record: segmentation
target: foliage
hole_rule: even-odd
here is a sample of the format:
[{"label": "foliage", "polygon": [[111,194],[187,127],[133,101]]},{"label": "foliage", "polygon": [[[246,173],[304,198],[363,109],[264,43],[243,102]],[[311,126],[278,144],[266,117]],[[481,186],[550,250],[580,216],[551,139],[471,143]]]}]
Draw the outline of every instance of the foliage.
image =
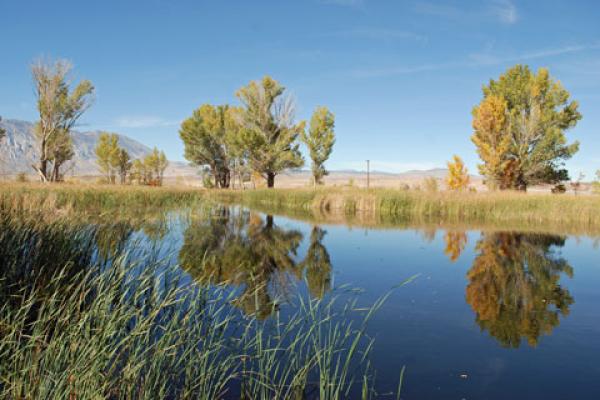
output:
[{"label": "foliage", "polygon": [[299,168],[305,163],[299,150],[298,138],[304,130],[305,122],[294,124],[294,105],[290,98],[282,97],[285,88],[272,78],[265,76],[260,82],[254,81],[242,88],[236,93],[243,105],[243,109],[239,114],[240,130],[240,143],[246,151],[249,165],[252,170],[261,173],[266,180],[269,188],[274,186],[275,176],[284,170],[290,168]]},{"label": "foliage", "polygon": [[542,183],[556,183],[568,179],[567,171],[563,168],[565,160],[569,159],[578,149],[578,143],[566,144],[565,131],[575,126],[581,118],[576,101],[569,101],[570,94],[559,82],[552,79],[547,69],[542,68],[535,74],[527,66],[517,65],[483,88],[484,97],[482,101],[473,111],[473,124],[474,132],[472,139],[483,162],[479,168],[487,183],[493,188],[526,190],[527,186]]},{"label": "foliage", "polygon": [[303,129],[301,138],[308,148],[312,164],[311,168],[312,172],[314,185],[321,184],[324,176],[328,175],[328,171],[325,169],[324,164],[327,160],[332,152],[335,141],[334,127],[335,123],[334,116],[326,107],[318,107],[313,114],[310,123],[308,134]]},{"label": "foliage", "polygon": [[237,126],[233,121],[232,114],[235,110],[226,105],[222,106],[213,106],[209,104],[205,104],[193,112],[193,116],[182,122],[179,133],[185,147],[184,157],[195,165],[201,166],[208,165],[211,173],[214,178],[216,187],[226,188],[230,186],[231,176],[231,170],[234,166],[235,146],[235,137],[237,133]]},{"label": "foliage", "polygon": [[[37,101],[37,106],[40,118],[36,126],[35,132],[38,139],[40,159],[38,167],[34,167],[43,181],[57,179],[60,175],[59,169],[61,164],[72,156],[72,145],[70,139],[71,130],[82,115],[91,105],[94,88],[90,81],[85,80],[81,82],[71,91],[69,85],[69,75],[72,68],[71,64],[64,60],[51,61],[37,60],[31,67]],[[52,176],[48,176],[47,170],[48,162],[54,162],[54,170]],[[56,138],[62,134],[63,138]]]},{"label": "foliage", "polygon": [[446,180],[448,188],[451,190],[466,190],[469,184],[470,180],[467,168],[466,168],[462,159],[459,156],[455,155],[453,157],[453,161],[447,163],[448,169],[448,175]]},{"label": "foliage", "polygon": [[127,181],[127,177],[132,167],[132,163],[131,158],[128,152],[124,148],[120,148],[117,156],[116,161],[117,170],[121,180],[121,184],[125,184]]},{"label": "foliage", "polygon": [[117,134],[111,134],[103,131],[99,136],[97,144],[95,148],[96,159],[101,171],[106,177],[107,183],[115,183],[115,178],[116,170],[115,166],[117,165],[120,151],[119,144],[119,139]]},{"label": "foliage", "polygon": [[164,152],[159,150],[155,147],[151,153],[145,157],[143,161],[144,169],[148,183],[153,185],[162,186],[163,182],[164,172],[168,166],[168,161]]}]

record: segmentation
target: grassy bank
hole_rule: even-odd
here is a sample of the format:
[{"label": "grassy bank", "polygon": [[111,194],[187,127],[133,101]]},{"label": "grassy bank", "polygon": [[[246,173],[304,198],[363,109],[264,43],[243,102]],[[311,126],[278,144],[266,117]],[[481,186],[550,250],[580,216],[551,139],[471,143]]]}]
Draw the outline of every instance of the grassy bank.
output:
[{"label": "grassy bank", "polygon": [[109,211],[129,213],[139,210],[164,210],[193,205],[203,200],[198,189],[182,187],[153,187],[137,186],[68,184],[54,185],[31,183],[0,183],[0,211],[7,213],[24,213],[35,214],[41,212],[45,213],[77,211],[92,214],[96,214]]},{"label": "grassy bank", "polygon": [[287,214],[296,217],[320,220],[326,222],[347,222],[359,225],[386,226],[437,225],[442,226],[484,226],[502,229],[533,229],[585,234],[600,234],[600,197],[592,196],[555,195],[507,192],[483,193],[470,193],[407,191],[376,189],[372,190],[327,188],[316,190],[265,190],[243,191],[211,191],[204,195],[216,201],[240,204],[266,212]]},{"label": "grassy bank", "polygon": [[443,228],[480,228],[518,230],[533,230],[564,233],[600,235],[600,196],[584,195],[558,195],[506,192],[484,193],[469,193],[409,191],[378,189],[369,190],[332,188],[313,189],[206,190],[182,187],[155,188],[130,186],[65,185],[20,184],[0,184],[0,211],[28,214],[77,211],[91,215],[104,213],[115,216],[151,210],[165,210],[196,206],[207,201],[243,205],[266,213],[286,215],[315,222],[340,223],[363,226],[391,227],[436,226]]}]

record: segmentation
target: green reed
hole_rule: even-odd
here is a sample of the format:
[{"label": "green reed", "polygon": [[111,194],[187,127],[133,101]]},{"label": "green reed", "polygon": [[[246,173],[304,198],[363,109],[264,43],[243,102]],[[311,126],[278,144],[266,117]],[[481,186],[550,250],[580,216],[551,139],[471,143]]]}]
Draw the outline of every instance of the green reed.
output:
[{"label": "green reed", "polygon": [[385,299],[365,310],[357,308],[355,300],[345,301],[333,296],[326,300],[308,299],[299,295],[296,300],[298,307],[286,314],[274,309],[274,318],[264,321],[244,315],[235,305],[233,291],[224,286],[204,286],[184,282],[180,270],[155,256],[144,257],[134,242],[127,251],[116,249],[109,261],[97,253],[98,231],[95,226],[61,220],[49,223],[24,221],[14,216],[0,213],[0,252],[4,263],[0,270],[1,303],[0,310],[0,397],[10,399],[62,398],[67,399],[243,398],[247,399],[304,398],[338,399],[347,397],[357,385],[362,387],[362,398],[374,396],[372,373],[368,361],[373,342],[366,333],[366,324]]}]

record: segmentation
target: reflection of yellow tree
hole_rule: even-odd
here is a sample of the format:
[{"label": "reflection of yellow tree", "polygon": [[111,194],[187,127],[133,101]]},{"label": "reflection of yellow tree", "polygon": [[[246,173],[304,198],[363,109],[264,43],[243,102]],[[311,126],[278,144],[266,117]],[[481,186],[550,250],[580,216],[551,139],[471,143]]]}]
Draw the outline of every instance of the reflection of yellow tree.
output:
[{"label": "reflection of yellow tree", "polygon": [[459,258],[467,243],[467,236],[465,232],[451,231],[446,231],[444,238],[445,244],[446,246],[444,252],[447,255],[451,262],[455,262]]},{"label": "reflection of yellow tree", "polygon": [[200,282],[225,283],[244,287],[243,292],[236,301],[245,312],[263,318],[270,314],[274,307],[269,290],[287,290],[284,274],[295,274],[296,264],[293,258],[302,239],[302,234],[294,230],[285,230],[275,225],[272,216],[268,216],[263,220],[258,215],[240,211],[234,215],[224,208],[221,218],[205,220],[188,228],[184,236],[184,243],[179,254],[180,265]]},{"label": "reflection of yellow tree", "polygon": [[466,290],[466,299],[476,313],[476,320],[482,330],[486,330],[506,347],[518,347],[522,339],[526,339],[531,346],[535,346],[540,336],[551,332],[560,322],[558,317],[568,315],[570,306],[574,301],[569,292],[558,284],[562,273],[572,278],[573,272],[572,267],[564,260],[553,253],[552,246],[564,246],[564,237],[537,234],[492,233],[484,235],[477,245],[478,254],[468,274],[469,283]]},{"label": "reflection of yellow tree", "polygon": [[322,242],[325,235],[326,231],[315,225],[312,230],[310,238],[310,242],[307,254],[301,265],[306,271],[306,279],[311,295],[318,298],[322,298],[324,294],[330,290],[331,286],[331,272],[332,268],[329,254]]}]

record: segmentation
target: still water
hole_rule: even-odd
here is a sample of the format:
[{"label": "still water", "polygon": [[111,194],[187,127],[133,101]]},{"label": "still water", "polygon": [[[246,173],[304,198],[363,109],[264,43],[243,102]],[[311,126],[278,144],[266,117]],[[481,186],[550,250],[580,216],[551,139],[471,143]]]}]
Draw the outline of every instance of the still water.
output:
[{"label": "still water", "polygon": [[[377,371],[377,391],[383,394],[396,390],[400,368],[406,366],[402,395],[403,399],[591,399],[600,397],[600,272],[598,243],[592,238],[542,233],[465,230],[362,228],[297,221],[286,217],[261,214],[238,208],[218,208],[201,217],[172,217],[166,222],[128,234],[125,245],[143,240],[180,267],[187,278],[199,283],[226,284],[239,292],[238,304],[244,313],[263,319],[271,318],[273,311],[294,308],[292,298],[297,291],[318,298],[335,295],[342,288],[360,288],[360,304],[371,304],[392,289],[391,295],[370,322],[368,333],[376,339],[372,357],[373,366]],[[257,297],[246,295],[258,291]],[[396,287],[411,278],[410,283]]]}]

